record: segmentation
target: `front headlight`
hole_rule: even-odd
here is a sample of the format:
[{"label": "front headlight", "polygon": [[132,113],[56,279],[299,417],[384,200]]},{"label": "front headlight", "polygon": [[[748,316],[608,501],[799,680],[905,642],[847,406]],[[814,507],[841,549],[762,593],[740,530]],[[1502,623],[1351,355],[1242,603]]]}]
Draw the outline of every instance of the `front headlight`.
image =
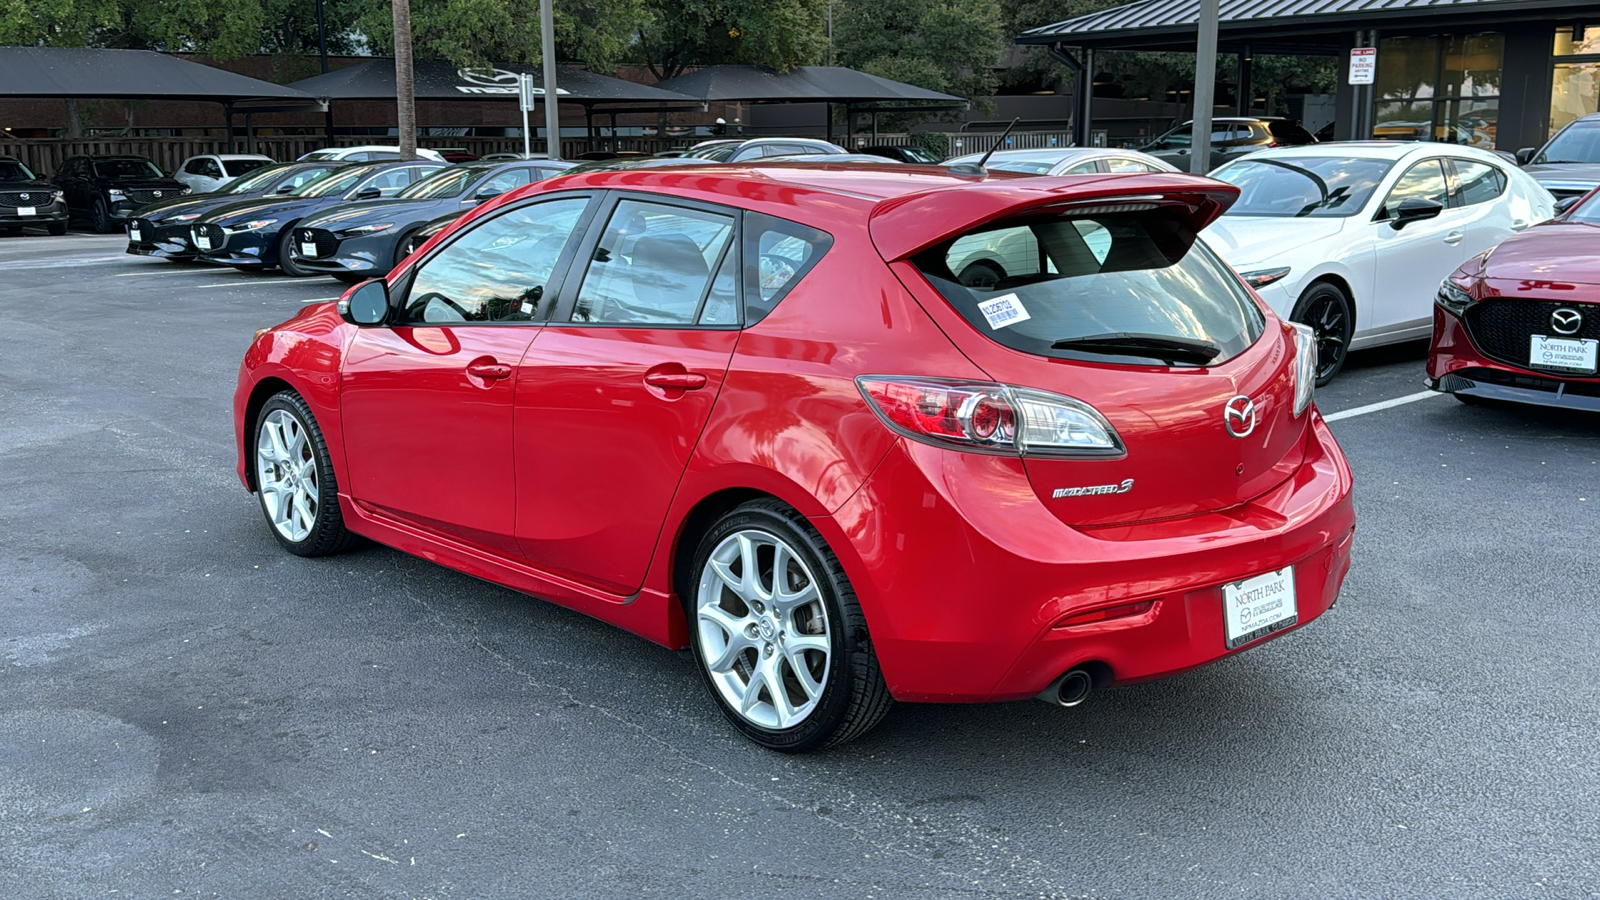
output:
[{"label": "front headlight", "polygon": [[126,195],[121,189],[112,188],[107,191],[110,200],[117,201],[126,199]]},{"label": "front headlight", "polygon": [[1292,271],[1288,266],[1240,273],[1242,278],[1253,288],[1258,289],[1281,280]]},{"label": "front headlight", "polygon": [[180,195],[186,195],[192,193],[192,187],[184,186],[180,191]]},{"label": "front headlight", "polygon": [[1458,316],[1462,314],[1468,306],[1475,302],[1470,294],[1450,279],[1446,278],[1441,283],[1435,298],[1438,305]]},{"label": "front headlight", "polygon": [[1297,323],[1290,323],[1295,332],[1295,390],[1293,414],[1296,418],[1302,414],[1312,401],[1317,374],[1317,343],[1314,330],[1308,326]]},{"label": "front headlight", "polygon": [[382,232],[393,228],[396,223],[384,223],[356,226],[335,232],[337,236],[342,239],[367,235]]},{"label": "front headlight", "polygon": [[224,232],[230,234],[261,230],[275,224],[279,220],[273,219],[260,219],[233,226],[223,226]]},{"label": "front headlight", "polygon": [[65,196],[64,191],[57,190],[53,192],[53,198],[54,202],[59,202],[63,201]]}]

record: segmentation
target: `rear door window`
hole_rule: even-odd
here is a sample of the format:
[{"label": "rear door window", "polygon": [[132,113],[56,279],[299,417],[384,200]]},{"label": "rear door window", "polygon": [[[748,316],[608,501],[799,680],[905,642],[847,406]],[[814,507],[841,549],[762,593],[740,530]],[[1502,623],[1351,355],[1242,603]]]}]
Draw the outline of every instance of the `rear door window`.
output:
[{"label": "rear door window", "polygon": [[1492,201],[1504,192],[1507,182],[1505,174],[1492,165],[1455,158],[1452,162],[1453,168],[1452,191],[1455,195],[1459,205],[1466,206]]},{"label": "rear door window", "polygon": [[736,220],[730,211],[726,213],[633,200],[622,200],[616,205],[590,261],[569,321],[623,325],[662,325],[685,326],[697,324],[713,286],[713,274],[721,268],[733,242]]},{"label": "rear door window", "polygon": [[925,277],[975,329],[1006,347],[1041,356],[1147,365],[1156,364],[1149,355],[1089,353],[1070,347],[1075,339],[1167,340],[1216,348],[1209,364],[1221,363],[1249,347],[1263,332],[1266,318],[1227,268],[1211,253],[1182,219],[1160,212],[1115,212],[1067,217],[1045,216],[1006,221],[937,245],[912,260]]}]

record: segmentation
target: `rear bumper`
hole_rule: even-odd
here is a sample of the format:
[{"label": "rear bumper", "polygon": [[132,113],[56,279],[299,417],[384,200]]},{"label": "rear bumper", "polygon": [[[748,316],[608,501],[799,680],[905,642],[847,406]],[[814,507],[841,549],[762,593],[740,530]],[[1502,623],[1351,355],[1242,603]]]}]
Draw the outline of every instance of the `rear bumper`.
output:
[{"label": "rear bumper", "polygon": [[[1349,566],[1354,523],[1350,470],[1326,426],[1316,415],[1308,438],[1307,461],[1293,476],[1266,494],[1232,509],[1177,520],[1092,529],[1067,527],[1036,499],[1017,460],[951,452],[908,442],[899,443],[863,488],[833,516],[816,522],[845,563],[868,620],[874,646],[892,694],[900,700],[948,702],[1000,701],[1032,697],[1071,668],[1092,664],[1117,685],[1168,676],[1231,655],[1304,625],[1332,607]],[[1222,604],[1223,585],[1295,565],[1297,624],[1231,649],[1226,644]],[[1134,615],[1068,628],[1061,622],[1084,612],[1147,602],[1151,607]]]},{"label": "rear bumper", "polygon": [[1474,345],[1466,327],[1457,316],[1435,305],[1433,336],[1428,357],[1426,386],[1437,391],[1471,397],[1552,407],[1600,412],[1600,377],[1584,377],[1512,365],[1490,358]]}]

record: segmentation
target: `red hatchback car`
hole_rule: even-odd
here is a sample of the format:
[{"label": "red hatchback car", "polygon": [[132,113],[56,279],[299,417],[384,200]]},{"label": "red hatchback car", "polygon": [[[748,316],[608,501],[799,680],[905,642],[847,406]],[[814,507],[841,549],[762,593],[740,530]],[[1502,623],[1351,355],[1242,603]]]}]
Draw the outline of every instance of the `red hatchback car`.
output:
[{"label": "red hatchback car", "polygon": [[1434,328],[1428,363],[1428,385],[1438,391],[1451,393],[1464,402],[1505,401],[1600,411],[1600,251],[1600,201],[1593,192],[1558,217],[1510,237],[1490,251],[1466,262],[1441,284],[1434,309]]},{"label": "red hatchback car", "polygon": [[[1311,401],[1315,356],[1310,332],[1281,322],[1195,236],[1237,197],[1233,186],[1183,175],[1036,177],[961,175],[934,168],[770,165],[597,172],[558,178],[494,199],[424,245],[384,281],[369,282],[259,335],[244,358],[235,401],[240,473],[285,549],[307,556],[337,551],[357,534],[603,619],[670,648],[692,647],[712,697],[739,730],[766,747],[793,752],[838,743],[868,731],[894,700],[972,702],[1036,697],[1073,706],[1093,687],[1155,679],[1212,661],[1311,620],[1333,605],[1348,567],[1354,523],[1349,466]],[[1002,273],[970,288],[957,275],[981,257]]]}]

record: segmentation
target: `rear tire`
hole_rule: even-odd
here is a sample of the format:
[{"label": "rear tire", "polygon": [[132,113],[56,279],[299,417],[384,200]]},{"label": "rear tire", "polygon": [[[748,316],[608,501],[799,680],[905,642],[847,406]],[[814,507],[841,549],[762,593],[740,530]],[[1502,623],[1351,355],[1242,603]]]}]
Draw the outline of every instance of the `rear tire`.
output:
[{"label": "rear tire", "polygon": [[398,268],[400,265],[409,255],[407,248],[414,234],[417,229],[413,229],[401,235],[395,247],[394,256],[392,263],[392,268]]},{"label": "rear tire", "polygon": [[356,537],[343,524],[336,477],[325,440],[307,403],[295,391],[287,390],[275,394],[263,405],[253,424],[253,465],[258,501],[275,539],[288,552],[307,557],[335,554],[348,548]]},{"label": "rear tire", "polygon": [[873,650],[865,619],[844,570],[819,533],[797,511],[770,498],[743,504],[720,518],[699,543],[684,599],[697,667],[715,702],[735,727],[753,741],[772,750],[795,753],[841,744],[869,732],[893,704]]},{"label": "rear tire", "polygon": [[293,277],[307,277],[317,274],[300,266],[293,261],[291,254],[291,248],[293,244],[293,227],[287,227],[282,230],[278,243],[278,261],[279,267],[283,274]]},{"label": "rear tire", "polygon": [[1317,388],[1326,385],[1340,372],[1348,357],[1348,348],[1353,335],[1353,315],[1349,300],[1339,288],[1329,282],[1316,282],[1303,293],[1290,317],[1292,321],[1310,326],[1315,332],[1318,357],[1316,383]]},{"label": "rear tire", "polygon": [[52,236],[65,236],[68,230],[68,225],[66,221],[52,222],[47,225],[48,234]]}]

